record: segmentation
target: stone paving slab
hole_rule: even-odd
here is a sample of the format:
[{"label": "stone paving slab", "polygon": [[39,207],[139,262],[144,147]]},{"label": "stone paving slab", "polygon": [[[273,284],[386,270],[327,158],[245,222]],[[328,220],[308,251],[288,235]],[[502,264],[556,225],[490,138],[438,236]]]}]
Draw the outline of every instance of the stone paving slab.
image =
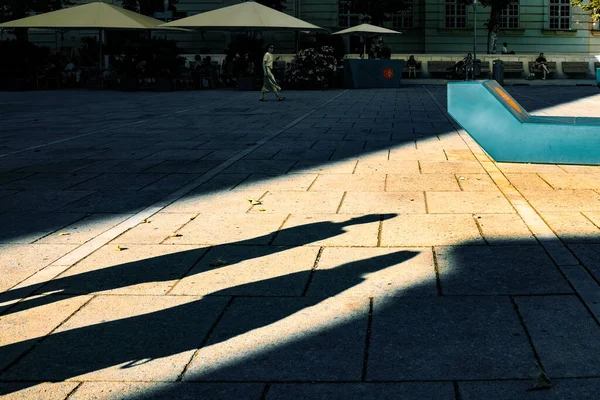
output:
[{"label": "stone paving slab", "polygon": [[415,174],[387,174],[386,188],[386,192],[407,191],[460,191],[461,189],[458,183],[456,176],[452,174],[438,174],[434,175],[428,174],[417,175]]},{"label": "stone paving slab", "polygon": [[260,199],[262,204],[253,206],[249,212],[254,213],[305,214],[317,211],[320,213],[336,213],[341,204],[343,196],[343,191],[338,190],[330,192],[322,192],[317,195],[308,192],[296,191],[270,191]]},{"label": "stone paving slab", "polygon": [[429,213],[434,214],[496,213],[511,213],[516,212],[500,191],[483,191],[481,192],[462,192],[458,193],[446,192],[426,192],[427,205]]},{"label": "stone paving slab", "polygon": [[328,247],[323,250],[307,291],[307,296],[320,297],[327,297],[339,294],[352,297],[403,296],[433,296],[437,295],[435,268],[431,248],[392,249],[388,248],[344,248]]},{"label": "stone paving slab", "polygon": [[352,192],[347,192],[339,209],[338,213],[343,214],[389,214],[393,213],[404,214],[412,214],[416,213],[423,214],[427,211],[424,194],[423,192],[398,192],[390,193],[362,192],[354,191]]},{"label": "stone paving slab", "polygon": [[55,261],[75,248],[75,245],[60,245],[38,244],[34,245],[18,244],[6,244],[0,246],[0,265],[2,268],[2,274],[0,274],[0,300],[2,297],[1,292],[6,290]]},{"label": "stone paving slab", "polygon": [[170,296],[102,296],[94,299],[17,363],[0,376],[4,380],[14,380],[27,375],[28,379],[60,381],[73,379],[87,381],[175,381],[186,365],[227,302],[226,298],[209,298]]},{"label": "stone paving slab", "polygon": [[72,190],[96,190],[105,191],[109,190],[113,191],[138,190],[152,184],[165,176],[162,174],[101,174],[101,175],[88,179],[84,182],[72,186]]},{"label": "stone paving slab", "polygon": [[[385,174],[375,175],[331,174],[327,174],[318,176],[318,178],[310,188],[310,191],[340,191],[373,192],[383,192],[386,178]],[[315,196],[320,196],[320,194],[316,194]]]},{"label": "stone paving slab", "polygon": [[309,216],[292,215],[285,222],[282,228],[273,241],[273,245],[283,245],[298,246],[302,245],[319,246],[377,246],[380,221],[381,216],[377,214],[365,215],[346,215],[320,214],[313,214]]},{"label": "stone paving slab", "polygon": [[595,278],[600,280],[600,245],[576,245],[572,244],[568,246],[574,253],[582,263],[585,267],[586,266],[595,277]]},{"label": "stone paving slab", "polygon": [[[66,174],[44,173],[38,173],[40,174],[30,175],[21,179],[11,181],[2,185],[1,189],[12,189],[21,190],[25,189],[46,190],[53,190],[68,189],[83,182],[94,178],[98,176],[98,174],[75,173]],[[76,188],[74,190],[82,190]]]},{"label": "stone paving slab", "polygon": [[276,232],[286,219],[288,214],[267,214],[263,213],[257,214],[226,214],[217,213],[213,214],[201,214],[187,224],[183,228],[176,232],[177,236],[168,238],[164,243],[169,244],[191,244],[195,245],[210,244],[219,245],[229,243],[263,245],[269,244],[273,238]]},{"label": "stone paving slab", "polygon": [[35,241],[64,227],[74,223],[85,217],[85,213],[63,213],[16,212],[12,213],[6,213],[0,214],[0,225],[2,228],[0,231],[0,243],[30,243]]},{"label": "stone paving slab", "polygon": [[479,214],[475,216],[475,220],[483,236],[488,244],[493,246],[510,244],[535,245],[538,243],[532,233],[518,214]]},{"label": "stone paving slab", "polygon": [[[436,247],[436,250],[442,293],[448,295],[500,295],[572,293],[572,289],[540,245],[537,246],[504,246],[500,247],[478,246]],[[514,275],[519,275],[519,279],[515,280]]]},{"label": "stone paving slab", "polygon": [[532,381],[499,381],[477,382],[460,382],[458,386],[462,400],[474,400],[486,398],[493,398],[499,400],[592,400],[596,398],[600,387],[600,379],[561,379],[552,381],[552,388],[549,390],[527,391],[532,385]]},{"label": "stone paving slab", "polygon": [[293,381],[302,380],[319,381],[342,380],[361,380],[365,339],[369,308],[368,299],[330,298],[322,300],[303,298],[237,298],[230,306],[209,339],[206,346],[200,350],[184,376],[184,381],[227,381],[256,380]]},{"label": "stone paving slab", "polygon": [[585,308],[575,296],[546,296],[544,297],[517,297],[516,303],[531,336],[532,340],[547,373],[551,377],[598,377],[600,366],[597,361],[600,356],[600,331],[596,322],[589,314]]},{"label": "stone paving slab", "polygon": [[186,275],[170,293],[176,295],[196,295],[263,296],[301,296],[307,286],[311,272],[317,258],[318,248],[302,247],[295,248],[272,246],[215,246]]},{"label": "stone paving slab", "polygon": [[600,243],[600,228],[595,224],[581,212],[542,212],[541,214],[544,219],[560,239],[566,243]]},{"label": "stone paving slab", "polygon": [[38,212],[50,212],[57,211],[62,208],[87,197],[93,194],[93,191],[86,191],[80,190],[76,191],[42,190],[25,190],[1,199],[0,200],[0,209],[6,212],[21,212],[25,211]]},{"label": "stone paving slab", "polygon": [[460,244],[484,245],[485,243],[471,214],[427,214],[423,215],[415,214],[402,214],[397,217],[383,222],[381,237],[381,245],[386,246],[434,246]]},{"label": "stone paving slab", "polygon": [[219,383],[166,383],[162,382],[150,383],[99,382],[84,382],[71,397],[70,395],[69,400],[106,400],[141,399],[166,400],[170,399],[191,400],[205,399],[216,400],[229,400],[233,399],[248,400],[259,400],[264,389],[264,384],[234,383],[223,384]]},{"label": "stone paving slab", "polygon": [[24,385],[21,383],[12,383],[8,382],[4,383],[0,382],[0,391],[3,395],[3,399],[8,400],[44,399],[47,400],[64,400],[77,387],[78,383],[74,382],[45,383],[41,383],[36,386],[30,387],[24,386],[27,388],[20,390]]},{"label": "stone paving slab", "polygon": [[600,211],[600,194],[595,191],[589,190],[557,190],[549,191],[524,191],[523,194],[535,209],[539,211],[552,211],[556,212],[565,211]]},{"label": "stone paving slab", "polygon": [[124,245],[131,244],[160,244],[174,234],[186,224],[195,218],[197,214],[176,214],[158,213],[148,219],[139,221],[138,225],[113,240],[112,243]]},{"label": "stone paving slab", "polygon": [[384,400],[395,398],[406,400],[418,400],[429,399],[450,400],[455,398],[452,384],[448,383],[385,383],[381,384],[373,383],[344,383],[322,384],[273,384],[267,393],[266,400],[285,400],[300,399],[305,400],[316,399],[339,400]]},{"label": "stone paving slab", "polygon": [[[0,317],[1,328],[0,333],[0,345],[3,350],[0,354],[0,370],[5,369],[22,354],[34,346],[37,340],[47,335],[60,325],[67,318],[90,300],[91,296],[79,296],[75,297],[61,296],[55,296],[54,302],[37,306],[30,309],[29,302],[35,302],[35,298],[27,302],[20,303],[10,310],[10,314]],[[0,375],[0,381],[4,376]]]},{"label": "stone paving slab", "polygon": [[[29,295],[15,308],[7,307],[37,289],[39,293],[101,293],[37,346],[34,350],[1,376],[0,394],[19,393],[18,388],[47,390],[36,382],[47,379],[85,381],[70,397],[108,397],[110,392],[140,397],[144,389],[163,398],[195,396],[268,398],[272,396],[362,398],[367,386],[373,398],[389,397],[389,387],[410,398],[453,396],[451,379],[464,397],[488,392],[488,380],[508,384],[496,392],[519,398],[507,378],[530,384],[537,353],[559,389],[563,376],[592,376],[600,298],[595,243],[600,224],[596,183],[600,167],[495,163],[462,131],[454,127],[444,111],[447,98],[444,86],[416,86],[390,90],[290,92],[287,102],[258,104],[254,93],[215,91],[164,93],[61,92],[11,93],[3,106],[0,152],[14,152],[0,158],[0,185],[35,182],[35,189],[48,187],[63,195],[71,174],[101,176],[89,182],[90,196],[62,205],[60,213],[9,212],[0,208],[0,242],[42,243],[53,250],[84,244],[49,265],[34,259],[17,272],[39,271],[5,294],[0,319],[33,316],[29,322],[45,326],[41,313],[62,305],[68,295]],[[547,88],[508,88],[521,104],[534,114],[597,116],[598,93],[596,88],[562,88],[560,100]],[[7,193],[0,201],[12,198],[53,209],[62,199],[46,204],[23,193]],[[0,348],[0,354],[18,353],[29,341],[14,335],[12,344]],[[149,224],[117,223],[143,209]],[[481,391],[465,392],[462,379],[483,379]],[[151,381],[175,380],[185,372],[184,380],[219,380],[210,385]],[[28,243],[10,254],[50,253]],[[236,380],[259,380],[244,391]],[[32,330],[32,340],[48,332]],[[433,376],[446,382],[424,383]],[[387,382],[365,384],[364,378]],[[159,178],[143,186],[150,175]],[[408,378],[418,382],[393,384]],[[247,199],[263,201],[253,207]],[[280,208],[272,215],[266,206]],[[308,383],[327,378],[323,385]]]},{"label": "stone paving slab", "polygon": [[367,380],[454,380],[526,378],[534,365],[532,352],[512,304],[507,298],[495,297],[466,297],[460,298],[441,297],[422,299],[410,299],[376,298],[374,304],[372,330],[367,373]]},{"label": "stone paving slab", "polygon": [[193,246],[171,245],[119,245],[122,250],[118,250],[116,244],[112,243],[105,246],[66,271],[43,287],[40,292],[46,293],[54,291],[60,291],[64,293],[82,294],[93,293],[139,295],[137,294],[156,295],[164,295],[173,287],[177,280],[182,278],[207,250]]}]

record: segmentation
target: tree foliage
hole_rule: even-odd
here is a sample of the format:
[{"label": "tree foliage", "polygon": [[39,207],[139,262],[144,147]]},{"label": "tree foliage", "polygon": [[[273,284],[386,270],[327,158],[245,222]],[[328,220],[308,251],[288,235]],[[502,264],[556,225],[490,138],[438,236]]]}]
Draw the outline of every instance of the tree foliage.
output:
[{"label": "tree foliage", "polygon": [[65,5],[73,4],[70,0],[0,0],[0,21],[5,22],[27,17],[31,12],[42,13],[53,11],[60,9]]},{"label": "tree foliage", "polygon": [[587,11],[591,13],[592,20],[596,21],[600,20],[600,0],[589,0],[584,5],[584,0],[573,0],[571,3],[572,6],[579,7],[585,11]]},{"label": "tree foliage", "polygon": [[[151,16],[157,12],[161,12],[165,11],[164,4],[164,0],[122,0],[122,7],[129,10],[137,12],[144,15]],[[168,10],[172,11],[176,11],[175,5],[178,3],[178,0],[169,0]]]}]

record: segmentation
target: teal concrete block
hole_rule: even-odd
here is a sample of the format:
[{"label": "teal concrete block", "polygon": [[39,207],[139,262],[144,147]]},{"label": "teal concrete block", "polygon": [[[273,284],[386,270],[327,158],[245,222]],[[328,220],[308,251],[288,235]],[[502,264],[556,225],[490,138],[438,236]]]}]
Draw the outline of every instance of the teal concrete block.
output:
[{"label": "teal concrete block", "polygon": [[600,87],[600,68],[597,68],[596,71],[596,81],[598,86]]},{"label": "teal concrete block", "polygon": [[585,164],[600,165],[600,118],[560,117],[532,116],[495,81],[478,81],[474,82],[453,82],[448,84],[448,112],[494,160],[506,162],[521,162],[571,164]]}]

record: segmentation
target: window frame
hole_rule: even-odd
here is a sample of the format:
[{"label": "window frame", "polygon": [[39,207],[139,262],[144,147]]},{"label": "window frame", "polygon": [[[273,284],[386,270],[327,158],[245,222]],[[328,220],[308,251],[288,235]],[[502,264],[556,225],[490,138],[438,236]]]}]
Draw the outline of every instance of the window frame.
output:
[{"label": "window frame", "polygon": [[[444,0],[444,29],[468,29],[467,18],[467,6],[466,4],[456,0]],[[458,22],[460,19],[464,20],[464,26],[459,26]],[[453,7],[453,13],[449,15],[448,11],[449,7]],[[464,14],[459,14],[459,8],[464,9]],[[448,25],[449,20],[450,18],[452,22],[451,26]]]},{"label": "window frame", "polygon": [[[516,29],[520,29],[520,0],[513,0],[506,8],[501,11],[499,26],[499,29],[507,30]],[[516,6],[516,14],[510,14],[510,6]],[[510,19],[512,18],[516,18],[516,26],[511,26]]]},{"label": "window frame", "polygon": [[[548,29],[550,30],[561,31],[559,30],[567,31],[571,30],[572,14],[572,7],[569,0],[548,0]],[[552,7],[557,7],[558,14],[554,17]],[[561,15],[565,7],[568,9],[568,16]],[[568,27],[563,26],[563,21],[567,21]],[[557,25],[553,26],[554,19]]]},{"label": "window frame", "polygon": [[[411,29],[415,27],[414,15],[415,5],[415,0],[402,0],[403,3],[408,3],[409,7],[403,11],[396,12],[392,16],[392,29]],[[402,22],[398,24],[397,21]],[[407,24],[407,20],[409,23]]]},{"label": "window frame", "polygon": [[[348,0],[338,0],[338,9],[337,7],[338,19],[337,26],[341,28],[348,28],[359,24],[360,22],[359,17],[360,19],[360,14],[352,13],[350,12],[349,5],[347,11],[348,12],[341,12],[342,5],[347,5],[350,3]],[[345,19],[345,24],[341,24],[342,19]],[[356,24],[352,23],[354,18],[356,18]]]}]

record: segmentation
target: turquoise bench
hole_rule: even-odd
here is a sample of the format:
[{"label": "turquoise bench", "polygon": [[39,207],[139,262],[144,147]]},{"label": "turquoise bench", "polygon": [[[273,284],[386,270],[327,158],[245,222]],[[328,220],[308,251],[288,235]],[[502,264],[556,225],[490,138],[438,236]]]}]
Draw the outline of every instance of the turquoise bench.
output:
[{"label": "turquoise bench", "polygon": [[600,88],[600,68],[597,68],[596,71],[596,82],[599,88]]},{"label": "turquoise bench", "polygon": [[505,162],[600,165],[600,118],[574,117],[532,116],[495,81],[477,81],[475,82],[453,82],[448,84],[448,112],[494,160]]}]

